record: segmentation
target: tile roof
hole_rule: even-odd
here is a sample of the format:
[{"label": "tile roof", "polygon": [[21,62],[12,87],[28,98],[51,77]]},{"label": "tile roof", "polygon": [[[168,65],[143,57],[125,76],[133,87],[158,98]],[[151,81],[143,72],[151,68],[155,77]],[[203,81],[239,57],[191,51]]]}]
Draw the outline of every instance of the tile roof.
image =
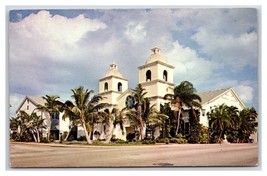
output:
[{"label": "tile roof", "polygon": [[201,103],[202,105],[212,100],[228,90],[232,88],[227,88],[223,89],[215,90],[203,92],[196,93],[201,97],[202,101]]}]

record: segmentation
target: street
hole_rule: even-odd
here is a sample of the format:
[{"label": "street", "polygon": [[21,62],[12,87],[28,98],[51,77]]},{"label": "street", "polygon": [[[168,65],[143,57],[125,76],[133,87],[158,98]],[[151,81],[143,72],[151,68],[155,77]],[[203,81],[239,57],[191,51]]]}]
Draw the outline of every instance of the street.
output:
[{"label": "street", "polygon": [[258,162],[258,144],[171,144],[126,146],[98,146],[76,145],[44,144],[34,144],[10,143],[10,168],[22,168],[26,167],[37,168],[43,168],[82,167],[166,167],[189,166],[257,166]]}]

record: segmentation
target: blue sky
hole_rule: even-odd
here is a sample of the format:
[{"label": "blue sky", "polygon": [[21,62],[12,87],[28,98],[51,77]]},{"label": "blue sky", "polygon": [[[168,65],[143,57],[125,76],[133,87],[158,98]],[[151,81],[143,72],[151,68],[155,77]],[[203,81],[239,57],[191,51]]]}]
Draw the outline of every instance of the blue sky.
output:
[{"label": "blue sky", "polygon": [[250,8],[159,8],[146,9],[123,9],[59,10],[14,10],[10,12],[9,29],[9,87],[11,110],[11,116],[26,95],[40,96],[47,95],[59,95],[62,100],[70,99],[71,89],[81,85],[98,93],[98,80],[104,76],[112,62],[116,63],[123,76],[129,80],[129,87],[134,89],[138,80],[138,66],[143,65],[150,54],[150,49],[157,45],[162,50],[161,54],[166,57],[169,63],[175,66],[174,83],[179,84],[182,80],[187,80],[193,83],[198,92],[231,87],[237,92],[247,107],[254,107],[258,110],[258,89],[260,83],[258,79],[259,60],[258,51],[259,47],[258,24],[258,13],[256,9]]}]

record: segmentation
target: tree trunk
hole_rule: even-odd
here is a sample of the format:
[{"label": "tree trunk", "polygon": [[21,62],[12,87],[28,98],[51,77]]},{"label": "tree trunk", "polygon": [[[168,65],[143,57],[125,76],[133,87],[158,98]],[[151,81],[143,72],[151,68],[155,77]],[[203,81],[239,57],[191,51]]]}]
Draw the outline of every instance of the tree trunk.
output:
[{"label": "tree trunk", "polygon": [[141,140],[145,138],[144,137],[146,132],[146,124],[142,124],[141,131],[140,129],[141,136]]},{"label": "tree trunk", "polygon": [[37,142],[37,139],[34,133],[34,130],[31,130],[31,132],[33,136],[35,142]]},{"label": "tree trunk", "polygon": [[86,122],[82,122],[82,125],[84,129],[84,131],[88,145],[89,144],[93,143],[92,142],[90,139],[90,135],[89,137],[87,130],[85,123]]},{"label": "tree trunk", "polygon": [[68,141],[67,140],[73,127],[72,125],[70,129],[69,127],[69,130],[65,138],[64,137],[64,141]]},{"label": "tree trunk", "polygon": [[114,131],[114,126],[111,120],[108,121],[110,122],[106,125],[109,127],[107,127],[105,132],[106,134],[106,138],[104,142],[102,142],[106,144],[109,143],[112,137],[112,135]]},{"label": "tree trunk", "polygon": [[223,132],[223,130],[222,130],[218,139],[217,143],[221,143],[222,139],[221,141],[221,136]]},{"label": "tree trunk", "polygon": [[139,136],[140,134],[139,139],[141,139],[142,141],[143,137],[143,133],[142,135],[144,126],[143,124],[142,115],[141,117],[142,108],[140,104],[137,106],[137,117],[139,121],[139,134],[140,132]]},{"label": "tree trunk", "polygon": [[47,141],[50,142],[51,131],[52,123],[52,113],[49,113],[49,117],[50,115],[49,119],[50,121],[50,125],[48,125],[48,130],[47,137]]},{"label": "tree trunk", "polygon": [[38,129],[36,130],[37,136],[37,142],[40,143],[40,133]]},{"label": "tree trunk", "polygon": [[177,117],[177,125],[175,134],[177,135],[179,131],[180,123],[181,107],[180,109],[179,107],[178,116],[177,115],[177,111],[174,111]]}]

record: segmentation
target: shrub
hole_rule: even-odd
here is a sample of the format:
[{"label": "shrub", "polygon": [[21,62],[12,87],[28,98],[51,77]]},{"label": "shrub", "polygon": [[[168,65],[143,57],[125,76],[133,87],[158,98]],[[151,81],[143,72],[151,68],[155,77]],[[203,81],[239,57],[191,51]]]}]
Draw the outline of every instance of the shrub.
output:
[{"label": "shrub", "polygon": [[128,133],[126,137],[127,141],[131,141],[130,142],[134,141],[136,136],[135,133]]},{"label": "shrub", "polygon": [[171,138],[170,141],[170,143],[183,144],[188,143],[188,141],[186,139],[182,138]]},{"label": "shrub", "polygon": [[81,136],[76,140],[81,141],[86,141],[86,137],[85,136]]},{"label": "shrub", "polygon": [[115,143],[120,144],[127,144],[128,142],[121,139],[116,139]]},{"label": "shrub", "polygon": [[69,135],[67,140],[70,141],[74,140],[74,138],[71,134],[70,137]]},{"label": "shrub", "polygon": [[41,137],[40,140],[40,142],[44,143],[48,143],[47,138],[45,137]]},{"label": "shrub", "polygon": [[155,141],[153,140],[144,140],[143,139],[142,144],[155,144]]},{"label": "shrub", "polygon": [[169,144],[170,142],[169,138],[159,138],[155,141],[158,143],[164,143]]}]

